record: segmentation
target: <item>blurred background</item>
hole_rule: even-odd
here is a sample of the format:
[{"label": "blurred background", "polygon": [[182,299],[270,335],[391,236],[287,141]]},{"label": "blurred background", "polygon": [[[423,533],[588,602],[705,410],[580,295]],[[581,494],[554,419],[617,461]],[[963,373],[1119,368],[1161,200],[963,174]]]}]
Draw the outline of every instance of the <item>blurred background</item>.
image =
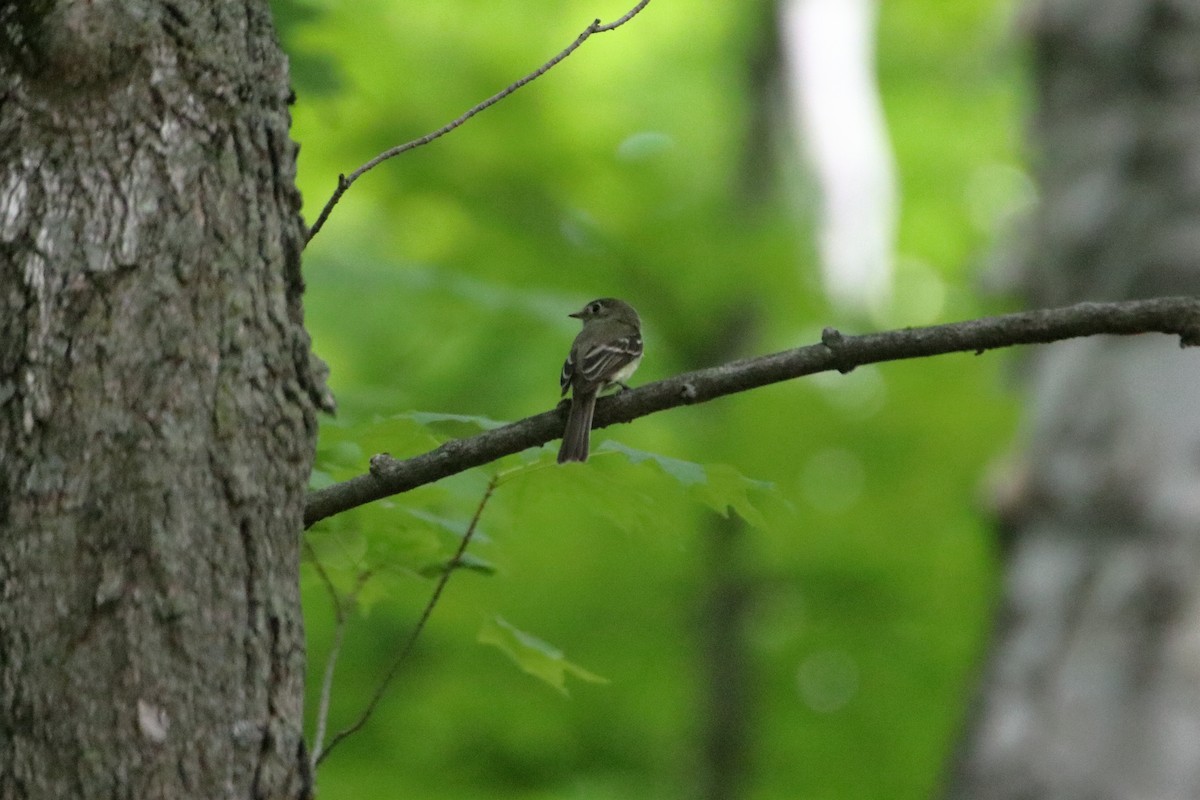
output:
[{"label": "blurred background", "polygon": [[[553,468],[556,444],[334,519],[309,532],[311,551],[343,597],[346,620],[329,715],[332,732],[352,722],[391,665],[493,474],[504,474],[471,547],[478,569],[458,571],[368,726],[334,750],[317,777],[324,798],[925,798],[938,793],[965,722],[1001,583],[987,478],[1014,437],[1019,407],[1009,379],[1017,355],[1003,352],[902,362],[790,382],[596,432],[586,468]],[[565,316],[596,296],[620,295],[642,313],[647,355],[634,384],[725,361],[813,343],[827,324],[854,333],[972,318],[1008,308],[988,287],[1005,286],[1007,238],[1034,196],[1023,153],[1027,73],[1010,0],[804,0],[716,4],[655,0],[630,24],[593,38],[558,67],[446,137],[376,168],[351,189],[305,253],[307,322],[341,408],[323,427],[316,483],[363,472],[370,454],[417,455],[444,439],[541,412],[558,402],[558,369],[579,323]],[[305,217],[311,224],[342,174],[387,148],[432,131],[553,56],[597,16],[608,22],[628,10],[630,0],[439,0],[435,2],[276,0],[273,4],[295,79],[294,128]],[[324,661],[337,636],[329,592],[310,559],[304,574],[310,653],[309,722],[314,725]],[[706,467],[698,484],[685,481],[686,464],[642,461],[600,444],[605,441]],[[559,655],[581,671],[532,675]],[[500,630],[519,640],[516,651],[487,644]]]}]

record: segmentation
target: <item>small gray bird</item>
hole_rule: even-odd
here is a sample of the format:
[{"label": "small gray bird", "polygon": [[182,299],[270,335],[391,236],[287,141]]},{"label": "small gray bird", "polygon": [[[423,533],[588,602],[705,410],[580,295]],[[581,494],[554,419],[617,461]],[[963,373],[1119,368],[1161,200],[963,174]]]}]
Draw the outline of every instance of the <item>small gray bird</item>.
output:
[{"label": "small gray bird", "polygon": [[609,386],[618,385],[626,388],[624,382],[631,377],[639,365],[643,354],[639,315],[631,305],[614,298],[602,298],[591,301],[582,310],[568,315],[582,320],[583,328],[574,341],[561,373],[560,384],[563,396],[572,389],[571,406],[557,462],[587,461],[594,408],[598,394]]}]

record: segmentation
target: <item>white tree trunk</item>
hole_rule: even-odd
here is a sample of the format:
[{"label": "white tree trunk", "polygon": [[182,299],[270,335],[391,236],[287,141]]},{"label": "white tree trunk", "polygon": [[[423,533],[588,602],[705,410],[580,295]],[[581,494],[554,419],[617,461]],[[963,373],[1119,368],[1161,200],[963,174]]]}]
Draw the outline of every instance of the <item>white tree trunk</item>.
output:
[{"label": "white tree trunk", "polygon": [[[1200,353],[1161,337],[1141,339],[1089,339],[1046,347],[1033,358],[1026,457],[1006,512],[1006,576],[996,630],[978,701],[950,779],[949,797],[982,800],[1054,798],[1188,800],[1200,797]],[[1168,0],[1041,0],[1028,9],[1036,81],[1034,139],[1042,197],[1023,281],[1033,305],[1200,292],[1200,6]]]}]

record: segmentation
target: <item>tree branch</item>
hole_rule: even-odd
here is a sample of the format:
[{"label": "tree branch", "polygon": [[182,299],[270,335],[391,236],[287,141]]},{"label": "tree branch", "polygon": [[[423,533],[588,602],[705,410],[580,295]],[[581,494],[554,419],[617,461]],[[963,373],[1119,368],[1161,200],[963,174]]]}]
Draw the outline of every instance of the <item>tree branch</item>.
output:
[{"label": "tree branch", "polygon": [[[687,373],[598,400],[592,427],[600,428],[676,407],[704,402],[727,395],[815,373],[836,370],[845,373],[860,365],[965,351],[979,353],[992,349],[1103,334],[1127,335],[1154,332],[1179,335],[1182,347],[1200,344],[1200,298],[1178,297],[1111,303],[1082,303],[1064,308],[1030,311],[955,323],[854,336],[826,328],[821,343]],[[310,493],[306,502],[305,527],[322,519],[384,497],[395,495],[561,437],[566,417],[565,403],[558,408],[467,438],[448,441],[430,452],[400,461],[384,454],[373,457],[369,473]]]},{"label": "tree branch", "polygon": [[344,194],[357,179],[384,161],[421,146],[428,144],[462,125],[474,116],[505,98],[539,77],[568,57],[594,34],[613,30],[633,19],[651,0],[640,0],[630,11],[612,23],[602,24],[598,18],[581,32],[573,42],[540,67],[516,81],[494,95],[474,106],[458,117],[440,128],[419,138],[386,150],[362,165],[348,175],[339,175],[337,186],[307,234],[306,244],[320,231],[334,208]]}]

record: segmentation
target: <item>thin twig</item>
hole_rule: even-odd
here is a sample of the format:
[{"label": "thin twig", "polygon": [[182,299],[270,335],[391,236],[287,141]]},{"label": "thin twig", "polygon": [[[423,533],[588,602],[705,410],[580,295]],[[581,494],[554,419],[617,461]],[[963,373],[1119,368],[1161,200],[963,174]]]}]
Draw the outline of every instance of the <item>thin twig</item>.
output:
[{"label": "thin twig", "polygon": [[419,138],[386,150],[365,163],[348,175],[339,174],[337,186],[307,234],[306,243],[312,240],[324,225],[333,209],[347,190],[358,178],[381,163],[405,152],[430,143],[460,126],[479,113],[507,97],[545,73],[569,56],[594,34],[611,31],[633,19],[651,0],[640,0],[630,11],[612,23],[604,24],[598,19],[594,20],[572,43],[540,67],[511,84],[504,89],[474,106],[458,117],[434,131]]},{"label": "thin twig", "polygon": [[[1183,345],[1200,345],[1200,297],[1176,297],[1109,303],[1082,303],[1062,308],[1037,310],[921,328],[913,328],[853,336],[827,328],[821,343],[755,358],[741,360],[677,376],[601,398],[596,407],[593,430],[679,406],[696,404],[775,383],[829,370],[848,372],[861,365],[966,351],[980,353],[990,349],[1104,334],[1128,335],[1155,332],[1177,335]],[[369,472],[310,493],[305,508],[305,526],[343,511],[424,485],[561,437],[566,417],[565,407],[561,407],[466,438],[449,441],[426,453],[402,460],[381,454],[372,458]]]},{"label": "thin twig", "polygon": [[359,574],[354,590],[349,597],[344,599],[340,597],[331,579],[317,555],[310,541],[305,539],[304,546],[317,572],[319,578],[329,594],[335,617],[335,630],[331,647],[326,659],[317,711],[317,717],[313,742],[311,749],[311,766],[315,769],[317,761],[316,756],[321,750],[326,730],[336,666],[344,640],[347,625],[345,607],[357,598],[359,592],[371,575],[371,571],[365,571]]},{"label": "thin twig", "polygon": [[370,700],[355,722],[332,737],[327,748],[319,751],[314,746],[313,767],[318,766],[336,746],[363,727],[368,721],[382,699],[389,685],[410,653],[429,619],[445,588],[452,573],[460,566],[462,558],[475,532],[484,509],[496,489],[500,476],[495,474],[489,482],[467,529],[463,535],[454,555],[444,568],[432,593],[416,625],[399,651],[384,678],[377,687]]},{"label": "thin twig", "polygon": [[317,754],[321,752],[327,727],[329,709],[331,704],[333,682],[337,663],[344,640],[346,628],[345,617],[340,615],[336,622],[333,640],[327,657],[323,675],[318,706],[316,727],[310,754],[311,766],[315,771],[318,761]]},{"label": "thin twig", "polygon": [[305,537],[304,547],[330,597],[335,619],[335,629],[334,638],[326,660],[317,712],[317,717],[313,742],[310,752],[311,765],[315,767],[315,754],[320,751],[324,737],[331,697],[332,686],[335,668],[344,637],[345,625],[345,614],[341,599],[310,541]]}]

